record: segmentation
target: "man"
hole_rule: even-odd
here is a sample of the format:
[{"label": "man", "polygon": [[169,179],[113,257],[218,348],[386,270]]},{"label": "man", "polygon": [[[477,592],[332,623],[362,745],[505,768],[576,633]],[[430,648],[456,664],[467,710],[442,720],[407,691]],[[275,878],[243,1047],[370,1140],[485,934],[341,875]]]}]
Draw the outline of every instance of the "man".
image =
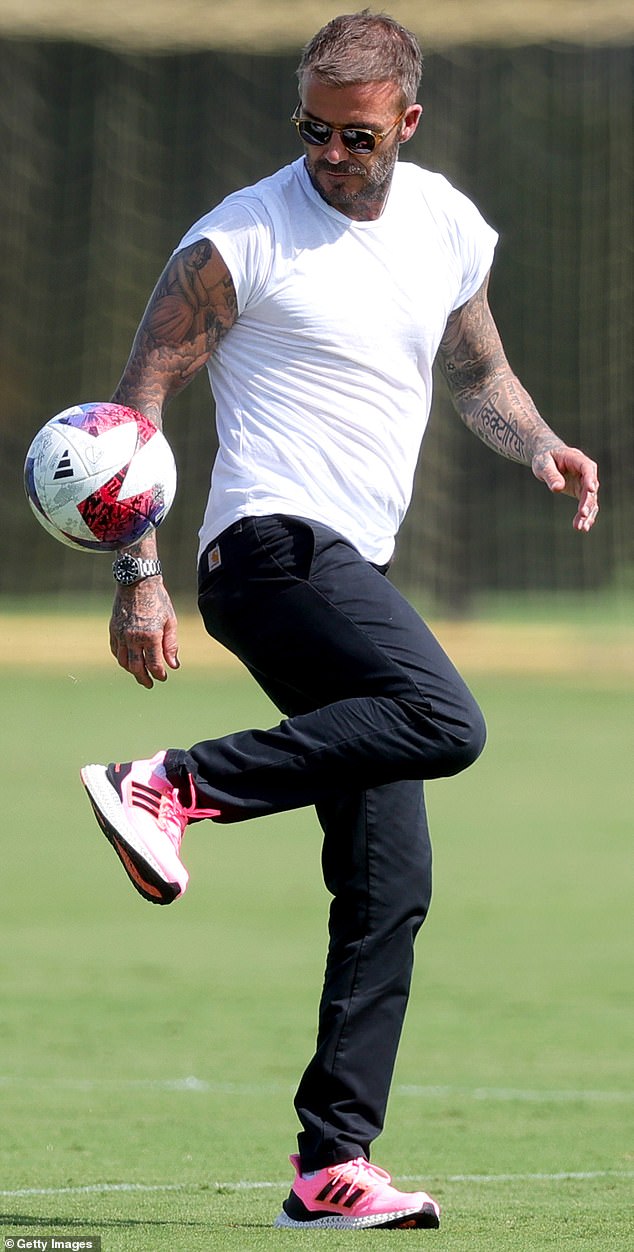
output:
[{"label": "man", "polygon": [[[462,421],[496,452],[527,465],[549,489],[577,497],[575,529],[588,532],[597,517],[597,469],[583,453],[568,446],[546,425],[507,362],[487,301],[487,280],[497,237],[472,204],[440,176],[396,160],[419,123],[420,50],[414,37],[390,18],[365,12],[333,19],[306,47],[298,70],[300,100],[293,118],[304,147],[303,157],[255,186],[231,196],[192,227],[163,273],[145,313],[114,400],[138,408],[160,423],[164,403],[206,364],[216,401],[219,446],[200,538],[199,603],[207,631],[237,654],[285,716],[278,726],[238,733],[122,765],[88,766],[81,773],[99,821],[140,895],[164,905],[184,892],[188,880],[179,852],[188,822],[205,816],[222,823],[314,804],[324,833],[323,872],[331,894],[330,938],[315,1054],[301,1080],[295,1101],[301,1128],[294,1183],[276,1224],[290,1228],[436,1227],[440,1208],[425,1192],[400,1193],[368,1157],[382,1126],[409,988],[414,939],[429,906],[431,857],[421,780],[457,773],[475,760],[484,745],[484,722],[472,696],[428,629],[385,577],[405,510],[431,401],[431,369],[436,353]],[[147,688],[178,666],[175,618],[150,535],[113,565],[118,585],[110,629],[111,648],[120,665]]]}]

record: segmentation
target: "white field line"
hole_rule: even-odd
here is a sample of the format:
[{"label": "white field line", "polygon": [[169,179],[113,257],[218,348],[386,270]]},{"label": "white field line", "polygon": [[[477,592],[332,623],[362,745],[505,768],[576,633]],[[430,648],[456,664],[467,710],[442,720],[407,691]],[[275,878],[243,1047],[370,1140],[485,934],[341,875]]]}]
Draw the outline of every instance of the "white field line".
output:
[{"label": "white field line", "polygon": [[[261,1095],[276,1095],[292,1093],[293,1086],[274,1082],[248,1083],[216,1082],[197,1078],[193,1076],[169,1079],[146,1079],[56,1078],[0,1075],[0,1087],[57,1088],[80,1091],[111,1090],[154,1090],[251,1097]],[[634,1102],[634,1089],[620,1090],[580,1088],[564,1089],[545,1089],[490,1087],[465,1087],[445,1085],[394,1084],[393,1093],[398,1096],[425,1099],[469,1099],[486,1102],[551,1103],[581,1102],[623,1104]]]},{"label": "white field line", "polygon": [[394,1089],[399,1095],[426,1098],[438,1098],[465,1097],[480,1101],[501,1101],[539,1103],[588,1101],[592,1102],[627,1103],[634,1101],[634,1090],[578,1089],[536,1089],[488,1087],[466,1088],[447,1086],[428,1087],[415,1085],[396,1085]]},{"label": "white field line", "polygon": [[[279,1190],[288,1186],[288,1179],[274,1181],[248,1180],[225,1181],[214,1181],[203,1188],[197,1184],[175,1183],[153,1184],[129,1183],[100,1183],[78,1186],[8,1189],[0,1190],[0,1197],[10,1198],[93,1194],[126,1193],[198,1192],[203,1190],[207,1193],[233,1191]],[[605,1179],[634,1179],[634,1171],[606,1170],[576,1171],[487,1174],[432,1175],[432,1180],[437,1183],[456,1184],[464,1183],[481,1184],[491,1184],[509,1182],[538,1182],[589,1181]],[[420,1182],[423,1175],[400,1175],[398,1180],[406,1182]]]}]

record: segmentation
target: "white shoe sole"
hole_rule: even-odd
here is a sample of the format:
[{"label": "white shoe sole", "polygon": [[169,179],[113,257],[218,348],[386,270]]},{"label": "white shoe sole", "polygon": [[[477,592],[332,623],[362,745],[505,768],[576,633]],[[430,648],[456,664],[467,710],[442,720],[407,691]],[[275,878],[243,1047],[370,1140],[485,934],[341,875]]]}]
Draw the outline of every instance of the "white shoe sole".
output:
[{"label": "white shoe sole", "polygon": [[424,1205],[422,1209],[410,1208],[383,1215],[375,1215],[363,1217],[357,1217],[335,1214],[329,1214],[305,1220],[297,1220],[290,1218],[283,1209],[274,1222],[275,1227],[279,1228],[311,1230],[316,1229],[334,1229],[347,1230],[377,1228],[416,1228],[437,1229],[440,1224],[440,1217],[431,1203]]}]

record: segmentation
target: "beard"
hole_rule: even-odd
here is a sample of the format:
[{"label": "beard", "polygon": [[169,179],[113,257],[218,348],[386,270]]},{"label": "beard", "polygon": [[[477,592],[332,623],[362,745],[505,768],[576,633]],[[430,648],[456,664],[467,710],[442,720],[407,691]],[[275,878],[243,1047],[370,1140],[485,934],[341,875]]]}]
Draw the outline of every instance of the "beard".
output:
[{"label": "beard", "polygon": [[[353,219],[362,220],[372,220],[380,215],[388,195],[399,150],[399,142],[397,138],[376,156],[371,163],[364,164],[355,161],[351,153],[350,160],[334,165],[324,160],[317,159],[311,164],[306,157],[306,166],[313,185],[324,201]],[[362,186],[355,191],[348,186],[347,180],[342,180],[341,184],[331,182],[327,189],[321,183],[321,176],[326,174],[357,175],[363,179]]]}]

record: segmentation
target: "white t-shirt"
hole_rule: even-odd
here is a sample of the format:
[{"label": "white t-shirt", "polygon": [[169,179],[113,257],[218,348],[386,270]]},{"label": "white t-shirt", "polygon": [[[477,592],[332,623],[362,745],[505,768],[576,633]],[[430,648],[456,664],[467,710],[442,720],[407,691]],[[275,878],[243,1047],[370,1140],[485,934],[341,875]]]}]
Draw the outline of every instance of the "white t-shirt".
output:
[{"label": "white t-shirt", "polygon": [[472,203],[441,175],[398,161],[385,210],[377,220],[356,222],[325,203],[313,187],[302,158],[255,185],[233,194],[194,225],[181,242],[181,248],[204,236],[214,243],[231,273],[237,295],[238,319],[219,345],[208,366],[216,406],[219,446],[200,538],[200,552],[220,532],[242,516],[286,513],[323,523],[349,539],[366,558],[381,565],[391,559],[396,535],[410,500],[415,469],[431,405],[433,362],[449,316],[479,289],[491,264],[497,236]]}]

